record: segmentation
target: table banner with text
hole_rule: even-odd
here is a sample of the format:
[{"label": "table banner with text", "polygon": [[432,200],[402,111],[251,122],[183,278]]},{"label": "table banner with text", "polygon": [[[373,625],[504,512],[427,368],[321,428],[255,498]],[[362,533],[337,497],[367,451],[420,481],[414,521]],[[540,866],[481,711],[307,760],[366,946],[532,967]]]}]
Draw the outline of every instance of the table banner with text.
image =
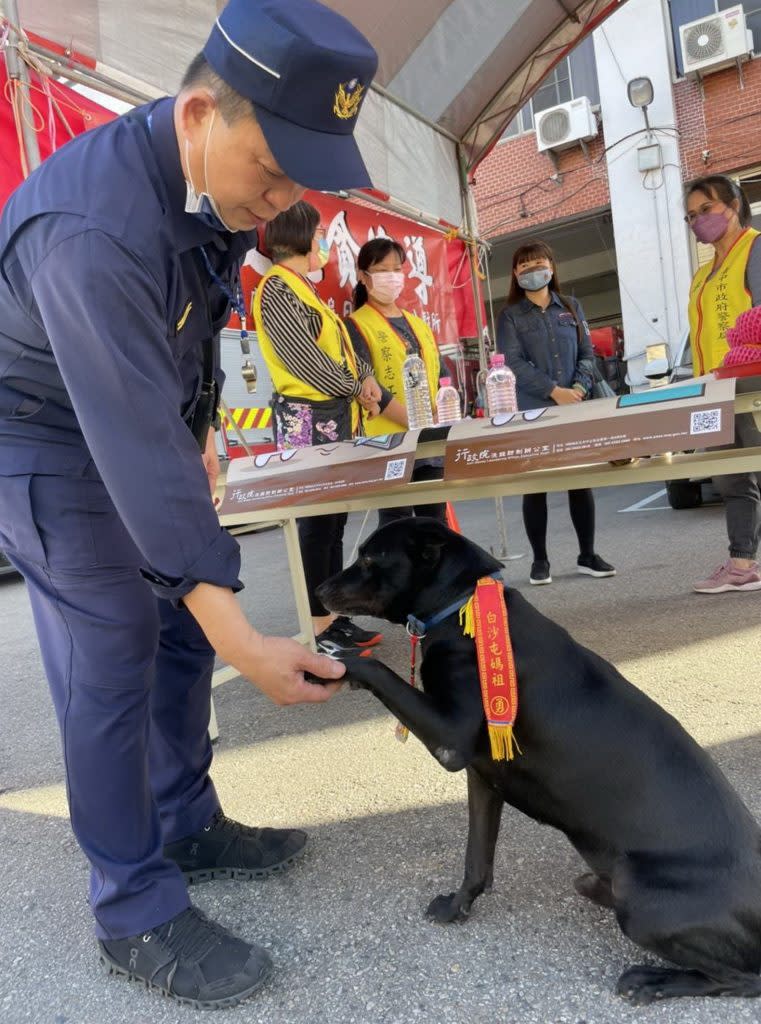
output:
[{"label": "table banner with text", "polygon": [[217,510],[221,516],[259,509],[311,504],[364,494],[372,494],[410,482],[419,430],[405,433],[359,438],[352,441],[271,452],[252,457],[232,459],[228,470],[224,498]]},{"label": "table banner with text", "polygon": [[496,416],[490,419],[463,420],[450,428],[445,451],[445,480],[457,480],[494,476],[551,468],[595,463],[715,447],[734,442],[734,380],[719,380],[706,376],[691,381],[615,397]]}]

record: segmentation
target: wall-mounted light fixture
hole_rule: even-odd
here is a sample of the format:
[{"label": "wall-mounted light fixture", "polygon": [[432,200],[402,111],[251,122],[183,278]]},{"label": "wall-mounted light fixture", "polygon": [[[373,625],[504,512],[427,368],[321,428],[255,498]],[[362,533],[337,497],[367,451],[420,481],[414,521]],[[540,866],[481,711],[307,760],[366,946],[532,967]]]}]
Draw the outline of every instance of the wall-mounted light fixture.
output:
[{"label": "wall-mounted light fixture", "polygon": [[648,109],[653,100],[654,92],[652,81],[646,75],[630,80],[627,84],[627,92],[629,101],[631,105],[642,110],[647,131],[647,144],[638,148],[638,162],[639,170],[645,172],[654,170],[662,166],[661,148],[659,143],[654,139],[649,122]]}]

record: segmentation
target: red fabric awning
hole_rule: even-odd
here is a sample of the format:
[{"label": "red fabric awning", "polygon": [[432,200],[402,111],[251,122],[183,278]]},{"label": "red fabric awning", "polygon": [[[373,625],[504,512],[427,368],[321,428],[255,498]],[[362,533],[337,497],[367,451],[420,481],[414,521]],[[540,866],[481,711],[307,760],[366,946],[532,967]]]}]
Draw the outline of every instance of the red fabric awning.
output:
[{"label": "red fabric awning", "polygon": [[[30,72],[31,101],[34,108],[34,123],[41,159],[45,159],[74,135],[112,120],[117,115],[69,88],[48,78],[42,80],[35,72]],[[24,179],[20,147],[12,102],[14,83],[9,80],[4,53],[0,55],[0,209],[4,205],[9,195]]]}]

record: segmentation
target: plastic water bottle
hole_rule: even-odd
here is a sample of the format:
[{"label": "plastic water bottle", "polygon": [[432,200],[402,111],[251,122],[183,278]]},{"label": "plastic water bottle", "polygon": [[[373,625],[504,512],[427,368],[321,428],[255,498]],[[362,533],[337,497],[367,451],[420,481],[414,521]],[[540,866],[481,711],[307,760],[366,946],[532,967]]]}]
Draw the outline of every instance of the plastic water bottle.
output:
[{"label": "plastic water bottle", "polygon": [[516,382],[514,373],[505,363],[504,355],[495,352],[490,359],[490,368],[486,380],[486,393],[489,417],[493,417],[501,413],[514,412],[518,410],[516,391]]},{"label": "plastic water bottle", "polygon": [[439,381],[440,386],[436,399],[437,421],[439,425],[450,424],[461,420],[460,398],[458,392],[452,385],[451,377],[442,377]]},{"label": "plastic water bottle", "polygon": [[405,401],[408,419],[409,429],[416,429],[433,426],[433,416],[430,393],[425,365],[422,359],[415,354],[407,356],[402,369]]}]

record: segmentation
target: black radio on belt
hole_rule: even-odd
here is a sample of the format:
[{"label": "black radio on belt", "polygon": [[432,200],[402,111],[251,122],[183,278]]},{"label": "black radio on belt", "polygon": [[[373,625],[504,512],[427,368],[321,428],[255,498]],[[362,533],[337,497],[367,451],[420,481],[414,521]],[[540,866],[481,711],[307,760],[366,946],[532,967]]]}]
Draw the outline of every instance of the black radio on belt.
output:
[{"label": "black radio on belt", "polygon": [[191,411],[186,417],[186,422],[197,442],[201,451],[205,451],[209,431],[216,417],[219,403],[219,389],[214,376],[214,358],[213,341],[210,337],[203,342],[203,360],[202,383],[198,397]]}]

